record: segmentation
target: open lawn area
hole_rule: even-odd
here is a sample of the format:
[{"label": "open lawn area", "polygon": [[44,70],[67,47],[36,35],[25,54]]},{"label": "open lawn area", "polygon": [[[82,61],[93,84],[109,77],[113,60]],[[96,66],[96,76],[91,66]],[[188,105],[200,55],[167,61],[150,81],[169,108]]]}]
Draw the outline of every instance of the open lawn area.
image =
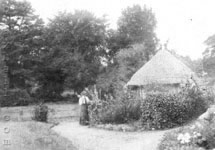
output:
[{"label": "open lawn area", "polygon": [[[71,141],[67,140],[67,139],[60,136],[51,129],[53,127],[53,123],[57,123],[68,120],[72,120],[77,119],[79,110],[78,109],[78,105],[72,104],[47,104],[49,108],[48,123],[44,123],[32,121],[31,116],[32,118],[34,106],[16,107],[5,107],[0,109],[0,146],[0,150],[76,150]],[[5,122],[4,117],[9,115],[10,119],[8,122]],[[7,145],[8,142],[11,145]]]},{"label": "open lawn area", "polygon": [[[47,124],[38,122],[31,121],[28,121],[24,122],[5,122],[7,123],[1,122],[0,125],[0,132],[1,130],[0,138],[0,145],[1,143],[0,149],[3,150],[75,150],[77,149],[73,146],[72,142],[60,136],[50,129],[51,124]],[[4,140],[8,140],[9,142],[4,142]],[[10,131],[7,133],[3,132],[5,131]],[[5,144],[9,143],[9,145]]]}]

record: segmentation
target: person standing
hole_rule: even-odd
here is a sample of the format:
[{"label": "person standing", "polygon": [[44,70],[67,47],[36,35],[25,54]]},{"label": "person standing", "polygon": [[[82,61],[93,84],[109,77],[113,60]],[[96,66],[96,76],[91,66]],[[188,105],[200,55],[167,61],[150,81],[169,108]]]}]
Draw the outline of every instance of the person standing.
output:
[{"label": "person standing", "polygon": [[85,91],[83,91],[80,96],[79,100],[80,110],[80,118],[79,123],[82,125],[88,125],[89,123],[89,117],[88,110],[88,106],[90,102],[89,98],[87,96],[87,92]]}]

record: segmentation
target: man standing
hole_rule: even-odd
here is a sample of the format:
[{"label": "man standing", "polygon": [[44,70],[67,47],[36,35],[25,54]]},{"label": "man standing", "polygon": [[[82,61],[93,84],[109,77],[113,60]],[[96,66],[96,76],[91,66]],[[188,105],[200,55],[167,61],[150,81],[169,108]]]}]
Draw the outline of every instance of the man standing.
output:
[{"label": "man standing", "polygon": [[88,125],[89,123],[89,117],[88,110],[88,106],[90,102],[89,98],[87,96],[87,92],[85,91],[84,90],[81,94],[80,99],[79,97],[80,112],[80,119],[79,123],[82,125]]}]

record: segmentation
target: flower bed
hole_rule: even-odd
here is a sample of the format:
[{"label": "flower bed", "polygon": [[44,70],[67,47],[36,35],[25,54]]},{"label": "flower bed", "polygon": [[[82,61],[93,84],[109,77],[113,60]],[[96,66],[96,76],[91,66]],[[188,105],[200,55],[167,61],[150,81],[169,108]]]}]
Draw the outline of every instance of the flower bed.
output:
[{"label": "flower bed", "polygon": [[205,150],[209,149],[211,150],[215,149],[215,117],[212,121],[199,120],[189,126],[183,127],[177,130],[166,134],[163,139],[159,146],[159,150]]}]

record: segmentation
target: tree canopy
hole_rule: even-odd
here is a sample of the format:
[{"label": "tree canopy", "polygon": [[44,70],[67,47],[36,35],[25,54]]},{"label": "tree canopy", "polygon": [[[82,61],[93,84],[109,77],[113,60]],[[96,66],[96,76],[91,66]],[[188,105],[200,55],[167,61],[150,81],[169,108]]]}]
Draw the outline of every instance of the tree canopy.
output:
[{"label": "tree canopy", "polygon": [[144,43],[147,48],[145,50],[147,54],[147,60],[151,59],[150,58],[150,55],[153,55],[155,51],[157,44],[158,40],[155,33],[156,24],[157,22],[154,14],[151,9],[150,9],[145,6],[143,8],[139,5],[133,5],[132,7],[128,7],[122,11],[122,14],[118,21],[118,29],[119,35],[123,40],[124,41],[123,45],[126,47],[129,45],[136,44],[140,44]]},{"label": "tree canopy", "polygon": [[26,87],[26,80],[30,80],[33,66],[34,66],[34,61],[38,54],[41,49],[41,37],[43,33],[43,21],[36,15],[34,15],[33,10],[30,3],[26,1],[5,0],[1,0],[0,7],[0,23],[1,27],[0,38],[0,47],[1,51],[5,52],[6,59],[6,63],[9,68],[8,74],[10,82],[10,88],[21,87]]},{"label": "tree canopy", "polygon": [[53,78],[52,83],[50,80],[48,84],[43,84],[45,89],[50,89],[50,86],[53,87],[53,84],[58,84],[60,88],[57,89],[58,93],[61,92],[65,88],[71,88],[78,92],[82,91],[84,87],[89,85],[94,84],[100,68],[101,64],[101,59],[105,54],[105,42],[106,26],[104,18],[97,18],[91,13],[87,11],[80,11],[78,10],[73,13],[60,12],[56,17],[51,20],[47,27],[45,34],[47,52],[46,55],[43,55],[43,62],[40,68],[41,73],[45,72],[46,76],[42,76],[39,80],[46,83],[48,79]]},{"label": "tree canopy", "polygon": [[[87,86],[101,82],[106,82],[107,88],[117,83],[121,86],[138,68],[141,63],[141,65],[150,59],[151,55],[155,53],[158,41],[155,33],[156,21],[155,16],[151,9],[137,5],[124,9],[121,16],[118,21],[118,29],[108,29],[107,19],[101,17],[97,17],[91,12],[84,10],[77,10],[73,12],[60,12],[45,25],[43,21],[39,16],[35,15],[34,11],[30,3],[26,1],[6,0],[0,0],[0,50],[5,53],[6,60],[6,64],[9,68],[8,75],[10,82],[10,88],[21,88],[25,89],[37,85],[39,89],[37,96],[49,99],[58,98],[63,90],[67,89],[72,89],[77,92],[81,92]],[[104,60],[108,63],[103,63]]]},{"label": "tree canopy", "polygon": [[108,91],[115,95],[120,91],[133,74],[146,62],[151,58],[151,56],[155,54],[157,47],[158,40],[155,33],[156,19],[154,14],[150,8],[144,7],[143,8],[139,5],[133,5],[132,7],[128,7],[122,11],[121,16],[118,21],[118,26],[117,30],[109,30],[107,35],[108,35],[107,39],[108,59],[113,62],[107,67],[103,71],[99,76],[97,83],[100,88],[107,92]]}]

